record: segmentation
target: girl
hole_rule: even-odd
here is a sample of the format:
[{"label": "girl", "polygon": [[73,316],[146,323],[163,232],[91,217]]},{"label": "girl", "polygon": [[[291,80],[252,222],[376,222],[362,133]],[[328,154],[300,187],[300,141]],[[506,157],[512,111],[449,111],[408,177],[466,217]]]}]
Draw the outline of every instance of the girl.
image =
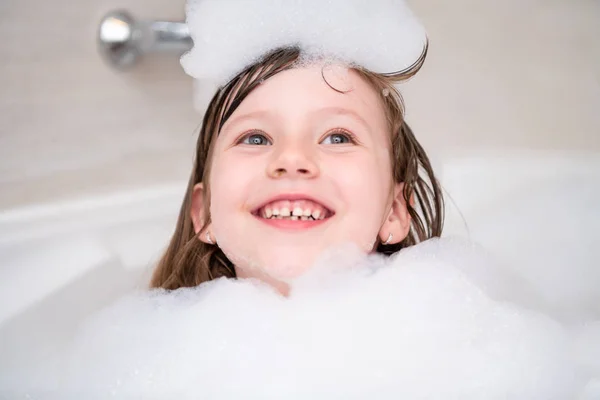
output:
[{"label": "girl", "polygon": [[355,65],[348,67],[322,59],[302,62],[302,52],[298,47],[288,46],[271,51],[246,68],[218,90],[208,107],[199,133],[195,162],[173,236],[151,279],[151,287],[170,289],[194,286],[219,277],[256,278],[286,294],[290,280],[302,274],[325,249],[348,242],[355,244],[366,253],[378,252],[388,255],[427,239],[441,235],[443,222],[443,200],[441,190],[426,153],[404,119],[404,104],[395,85],[418,73],[427,55],[427,44],[421,55],[409,68],[393,74],[376,73]]}]

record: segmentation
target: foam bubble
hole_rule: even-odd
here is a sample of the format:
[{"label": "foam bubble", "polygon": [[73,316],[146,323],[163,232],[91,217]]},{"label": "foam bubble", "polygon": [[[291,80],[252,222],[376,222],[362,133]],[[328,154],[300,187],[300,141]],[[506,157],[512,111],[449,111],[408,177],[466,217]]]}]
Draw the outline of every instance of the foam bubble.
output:
[{"label": "foam bubble", "polygon": [[423,50],[426,40],[426,32],[403,0],[373,0],[366,2],[362,0],[291,0],[287,1],[273,0],[250,1],[246,0],[189,0],[186,7],[187,22],[194,45],[193,49],[182,57],[181,63],[187,73],[205,84],[212,82],[222,85],[245,67],[258,59],[267,52],[279,47],[297,45],[308,58],[328,57],[360,65],[376,72],[395,72],[410,66],[418,59]]},{"label": "foam bubble", "polygon": [[168,292],[158,290],[130,295],[87,321],[72,347],[65,353],[64,374],[55,384],[59,398],[235,398],[361,398],[422,398],[503,399],[507,398],[550,399],[574,398],[585,390],[593,394],[595,361],[579,356],[582,350],[600,342],[595,336],[597,326],[573,335],[570,329],[535,309],[535,292],[525,290],[526,296],[515,295],[516,276],[490,262],[478,246],[452,239],[438,239],[412,247],[388,259],[381,256],[358,257],[355,252],[336,265],[329,264],[333,256],[322,258],[318,267],[295,284],[288,299],[256,281],[219,279],[194,288]]}]

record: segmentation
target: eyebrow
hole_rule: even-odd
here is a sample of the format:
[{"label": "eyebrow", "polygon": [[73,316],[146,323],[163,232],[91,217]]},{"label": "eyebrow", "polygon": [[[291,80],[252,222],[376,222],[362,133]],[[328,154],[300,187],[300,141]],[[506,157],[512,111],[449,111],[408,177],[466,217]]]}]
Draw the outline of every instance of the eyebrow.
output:
[{"label": "eyebrow", "polygon": [[341,107],[324,107],[310,114],[329,114],[340,115],[349,117],[357,122],[362,125],[366,129],[370,131],[370,126],[364,118],[354,111],[352,110]]},{"label": "eyebrow", "polygon": [[268,110],[259,110],[251,112],[229,119],[225,122],[220,130],[222,131],[232,125],[234,126],[247,120],[251,120],[258,119],[262,117],[268,117],[272,112]]},{"label": "eyebrow", "polygon": [[[370,126],[364,118],[354,111],[346,108],[332,106],[330,107],[326,107],[315,110],[309,113],[309,117],[331,114],[345,116],[349,117],[359,123],[366,129],[370,131]],[[224,125],[223,128],[237,125],[245,121],[250,120],[272,117],[275,113],[271,110],[265,109],[267,110],[258,110],[243,114],[227,121]]]}]

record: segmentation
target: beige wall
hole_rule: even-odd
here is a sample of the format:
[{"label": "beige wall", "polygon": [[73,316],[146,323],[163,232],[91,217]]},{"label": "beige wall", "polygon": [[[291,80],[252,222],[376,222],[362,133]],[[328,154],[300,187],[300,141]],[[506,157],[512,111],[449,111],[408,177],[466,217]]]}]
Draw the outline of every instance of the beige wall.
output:
[{"label": "beige wall", "polygon": [[[140,18],[183,20],[183,0],[84,0],[73,2],[65,0],[26,2],[15,0],[3,0],[0,6],[0,209],[27,204],[84,196],[159,183],[185,180],[190,168],[195,138],[194,131],[201,118],[192,108],[192,82],[180,69],[176,57],[155,57],[128,73],[116,73],[100,61],[94,46],[98,21],[106,11],[124,7]],[[430,34],[431,46],[428,60],[421,74],[406,86],[405,93],[409,120],[424,143],[436,157],[484,146],[600,151],[600,3],[595,0],[411,0],[414,10],[423,20]]]},{"label": "beige wall", "polygon": [[488,146],[595,151],[600,151],[600,2],[593,0],[409,0],[417,14],[424,20],[430,36],[431,44],[428,60],[421,73],[410,83],[406,91],[408,118],[423,136],[426,145],[436,151],[455,152],[459,147]]},{"label": "beige wall", "polygon": [[127,73],[116,72],[103,63],[97,54],[95,42],[99,19],[108,11],[117,8],[125,8],[140,18],[153,18],[179,20],[184,19],[184,1],[150,0],[88,0],[71,2],[66,0],[25,2],[15,0],[3,0],[0,4],[0,128],[0,208],[22,204],[117,190],[121,188],[179,179],[187,174],[191,164],[194,130],[200,119],[192,107],[192,82],[181,70],[177,57],[156,57]]}]

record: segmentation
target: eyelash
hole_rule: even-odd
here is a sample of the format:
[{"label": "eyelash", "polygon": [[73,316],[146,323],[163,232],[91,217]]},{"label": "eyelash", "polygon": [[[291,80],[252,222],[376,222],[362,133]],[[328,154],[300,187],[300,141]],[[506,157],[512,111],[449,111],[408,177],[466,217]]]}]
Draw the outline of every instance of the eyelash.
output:
[{"label": "eyelash", "polygon": [[323,140],[328,137],[335,134],[346,136],[351,144],[358,144],[359,142],[355,135],[352,133],[342,128],[336,128],[327,132],[324,139]]},{"label": "eyelash", "polygon": [[[334,135],[340,135],[344,136],[348,139],[350,143],[355,144],[359,143],[355,135],[352,133],[342,128],[336,128],[327,132],[323,139],[320,143],[328,137]],[[244,134],[235,144],[242,144],[246,140],[252,136],[257,135],[263,136],[266,139],[272,143],[272,141],[267,135],[260,131],[251,131]]]},{"label": "eyelash", "polygon": [[237,140],[236,145],[243,144],[244,141],[252,136],[256,135],[260,135],[262,136],[269,141],[272,142],[272,141],[267,135],[260,131],[256,130],[252,130],[244,134]]}]

